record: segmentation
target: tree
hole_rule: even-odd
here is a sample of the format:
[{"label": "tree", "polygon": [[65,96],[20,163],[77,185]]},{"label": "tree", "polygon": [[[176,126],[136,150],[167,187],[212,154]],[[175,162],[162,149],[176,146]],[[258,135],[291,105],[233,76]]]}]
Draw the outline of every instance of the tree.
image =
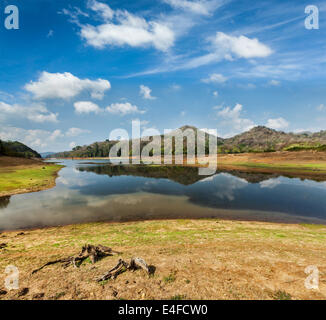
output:
[{"label": "tree", "polygon": [[4,147],[2,142],[0,139],[0,155],[4,155]]}]

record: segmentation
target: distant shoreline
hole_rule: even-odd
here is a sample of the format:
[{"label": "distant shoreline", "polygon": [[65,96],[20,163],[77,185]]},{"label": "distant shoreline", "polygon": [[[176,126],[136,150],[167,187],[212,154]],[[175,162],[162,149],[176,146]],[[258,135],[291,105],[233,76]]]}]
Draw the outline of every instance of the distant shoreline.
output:
[{"label": "distant shoreline", "polygon": [[[251,172],[255,172],[278,173],[283,174],[298,175],[306,177],[312,176],[315,177],[317,176],[326,177],[326,152],[306,151],[298,151],[294,152],[286,151],[277,151],[279,152],[263,153],[250,153],[228,154],[218,154],[217,157],[210,157],[209,160],[212,164],[217,162],[218,169],[227,169]],[[51,159],[82,160],[110,160],[108,157],[87,157],[83,158],[77,157],[71,158],[53,158]],[[203,167],[203,165],[195,164],[187,164],[184,160],[183,165],[188,166]],[[111,160],[124,160],[133,158],[131,157],[127,158],[111,158]]]}]

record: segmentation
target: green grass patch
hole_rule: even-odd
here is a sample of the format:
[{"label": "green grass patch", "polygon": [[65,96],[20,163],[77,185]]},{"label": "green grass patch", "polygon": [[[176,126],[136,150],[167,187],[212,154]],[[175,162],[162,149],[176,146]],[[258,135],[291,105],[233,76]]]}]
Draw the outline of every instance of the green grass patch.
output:
[{"label": "green grass patch", "polygon": [[183,300],[187,297],[184,295],[183,295],[178,294],[178,295],[173,296],[172,295],[171,300]]},{"label": "green grass patch", "polygon": [[276,292],[273,297],[275,301],[276,300],[292,300],[292,296],[288,293],[284,291],[279,290],[279,291]]},{"label": "green grass patch", "polygon": [[164,282],[168,284],[169,283],[171,283],[175,281],[176,279],[176,278],[175,274],[170,273],[172,274],[169,275],[164,277],[163,280]]},{"label": "green grass patch", "polygon": [[234,163],[234,165],[235,165],[252,168],[264,168],[277,170],[286,171],[300,170],[305,171],[326,171],[326,163],[306,164],[296,164],[288,163],[280,164],[274,163],[276,164],[258,163]]},{"label": "green grass patch", "polygon": [[52,184],[55,178],[56,174],[63,166],[57,165],[42,165],[35,168],[31,168],[21,169],[9,171],[0,171],[0,194],[3,193],[23,189],[27,189],[40,188],[48,186]]},{"label": "green grass patch", "polygon": [[311,145],[309,144],[293,144],[289,146],[288,146],[283,149],[285,151],[294,151],[292,152],[299,151],[317,151],[322,152],[326,151],[326,145],[318,144]]}]

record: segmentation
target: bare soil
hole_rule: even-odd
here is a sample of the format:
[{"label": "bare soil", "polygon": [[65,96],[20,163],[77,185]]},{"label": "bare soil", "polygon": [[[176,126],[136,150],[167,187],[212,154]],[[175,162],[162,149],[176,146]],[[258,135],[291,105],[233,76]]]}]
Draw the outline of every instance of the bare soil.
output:
[{"label": "bare soil", "polygon": [[[0,272],[0,289],[7,291],[0,299],[147,299],[311,299],[326,299],[326,226],[277,224],[250,222],[212,220],[185,220],[151,221],[112,224],[106,223],[98,223],[24,231],[24,235],[16,231],[2,234],[0,240],[7,246],[0,250],[0,270],[5,270],[6,265],[15,265],[20,271],[19,290],[8,290],[2,286],[7,275]],[[122,254],[115,256],[107,257],[93,264],[86,260],[78,269],[71,266],[65,269],[59,264],[48,266],[32,276],[32,271],[50,260],[58,259],[77,254],[85,243],[106,245]],[[155,274],[150,276],[143,270],[122,273],[115,279],[98,283],[96,279],[116,265],[119,258],[129,261],[133,257],[141,257],[150,265],[156,266]],[[319,290],[310,290],[305,287],[305,268],[312,265],[319,269]],[[21,296],[22,288],[28,288],[25,293]]]},{"label": "bare soil", "polygon": [[2,170],[9,169],[14,167],[14,169],[24,168],[28,168],[37,167],[41,165],[45,165],[41,159],[31,159],[16,157],[14,157],[0,156],[0,169]]}]

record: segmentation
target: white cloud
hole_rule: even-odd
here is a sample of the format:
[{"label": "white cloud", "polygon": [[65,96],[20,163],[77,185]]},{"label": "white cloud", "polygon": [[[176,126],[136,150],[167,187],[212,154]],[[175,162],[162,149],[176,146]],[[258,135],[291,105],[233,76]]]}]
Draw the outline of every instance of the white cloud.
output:
[{"label": "white cloud", "polygon": [[317,110],[323,112],[321,111],[326,111],[326,106],[323,104],[321,104],[316,108]]},{"label": "white cloud", "polygon": [[13,104],[13,105],[5,103],[0,101],[0,110],[1,118],[4,120],[11,117],[15,119],[20,118],[25,118],[33,122],[42,123],[47,122],[51,122],[53,123],[58,122],[57,118],[59,114],[55,114],[47,110],[46,106],[39,104],[32,104],[29,106],[24,106],[17,104]]},{"label": "white cloud", "polygon": [[85,25],[81,25],[81,30],[80,34],[83,39],[85,39],[88,45],[101,49],[107,46],[121,46],[128,45],[132,47],[141,47],[154,46],[157,50],[166,51],[174,44],[175,36],[173,31],[165,24],[155,21],[147,21],[143,18],[130,13],[125,10],[113,10],[107,5],[93,0],[91,7],[92,10],[100,14],[104,20],[104,23],[96,26],[89,24]]},{"label": "white cloud", "polygon": [[222,32],[217,32],[216,36],[212,40],[212,42],[218,52],[224,55],[224,59],[225,58],[229,60],[233,58],[232,56],[234,55],[238,58],[247,58],[245,59],[254,58],[261,58],[266,57],[272,54],[272,50],[267,46],[261,43],[257,38],[251,39],[246,37],[242,35],[238,37],[228,35]]},{"label": "white cloud", "polygon": [[52,134],[50,135],[49,140],[54,141],[59,138],[65,137],[64,136],[61,131],[62,130],[56,129],[58,130],[54,130]]},{"label": "white cloud", "polygon": [[33,130],[27,130],[22,128],[14,127],[1,127],[0,132],[0,139],[7,141],[7,140],[18,141],[23,143],[32,148],[41,149],[45,149],[48,145],[52,147],[54,142],[58,139],[63,137],[63,136],[60,130],[49,131],[37,129]]},{"label": "white cloud", "polygon": [[65,134],[66,136],[71,137],[75,137],[80,135],[84,133],[88,133],[91,131],[87,130],[73,127],[69,129],[68,129],[66,133]]},{"label": "white cloud", "polygon": [[102,99],[105,91],[109,90],[111,87],[109,80],[100,79],[94,80],[84,79],[80,79],[72,74],[68,72],[62,73],[51,73],[43,71],[37,81],[32,81],[24,86],[28,92],[32,93],[35,99],[53,99],[57,98],[64,99],[69,99],[74,97],[78,95],[84,91],[90,91],[92,98],[98,99]]},{"label": "white cloud", "polygon": [[238,132],[246,131],[251,129],[255,126],[254,122],[249,119],[243,118],[242,119],[241,114],[243,107],[241,104],[236,104],[236,105],[233,109],[229,107],[226,107],[219,111],[217,113],[218,116],[223,119],[223,124],[229,128],[227,129],[232,129]]},{"label": "white cloud", "polygon": [[124,115],[136,113],[141,113],[141,114],[145,113],[145,111],[139,110],[137,106],[133,105],[128,102],[124,103],[114,103],[107,107],[106,110],[108,112],[113,114]]},{"label": "white cloud", "polygon": [[94,11],[95,11],[100,14],[103,19],[107,21],[112,19],[114,15],[114,12],[107,4],[98,2],[93,0],[89,0],[91,1],[88,1],[88,7]]},{"label": "white cloud", "polygon": [[140,85],[140,95],[145,99],[153,100],[157,98],[152,96],[151,95],[152,90],[148,87],[143,85]]},{"label": "white cloud", "polygon": [[[160,73],[165,72],[171,72],[179,70],[184,70],[196,68],[206,65],[220,62],[223,60],[233,61],[240,58],[250,59],[255,58],[263,58],[272,54],[273,52],[268,46],[262,43],[256,38],[252,39],[242,35],[237,37],[228,35],[222,32],[217,32],[216,36],[207,38],[210,44],[206,54],[200,56],[187,58],[185,55],[176,56],[166,60],[168,61],[164,65],[139,73],[131,75],[131,77],[136,76]],[[282,69],[288,69],[293,66],[282,66]],[[274,75],[279,72],[276,72],[269,75]],[[239,75],[243,73],[240,70]],[[250,72],[258,72],[256,70]],[[246,74],[244,70],[243,74]]]},{"label": "white cloud", "polygon": [[185,0],[165,0],[163,1],[177,9],[180,9],[191,12],[195,14],[204,15],[208,15],[212,14],[214,10],[216,10],[222,3],[223,5],[223,1],[215,0],[191,0],[193,1]]},{"label": "white cloud", "polygon": [[288,127],[289,126],[289,122],[285,120],[286,119],[279,117],[281,118],[272,119],[268,119],[266,126],[273,129],[283,129]]},{"label": "white cloud", "polygon": [[215,73],[211,74],[208,78],[202,79],[202,82],[209,83],[223,83],[227,81],[227,78],[221,74],[220,74]]},{"label": "white cloud", "polygon": [[100,107],[96,104],[90,101],[79,101],[74,103],[75,112],[78,114],[82,114],[85,113],[87,114],[92,113],[96,113],[96,114],[102,111]]},{"label": "white cloud", "polygon": [[214,91],[213,94],[215,97],[218,97],[219,95],[218,91]]},{"label": "white cloud", "polygon": [[274,86],[279,86],[280,85],[280,81],[275,80],[271,80],[269,83],[269,85]]}]

